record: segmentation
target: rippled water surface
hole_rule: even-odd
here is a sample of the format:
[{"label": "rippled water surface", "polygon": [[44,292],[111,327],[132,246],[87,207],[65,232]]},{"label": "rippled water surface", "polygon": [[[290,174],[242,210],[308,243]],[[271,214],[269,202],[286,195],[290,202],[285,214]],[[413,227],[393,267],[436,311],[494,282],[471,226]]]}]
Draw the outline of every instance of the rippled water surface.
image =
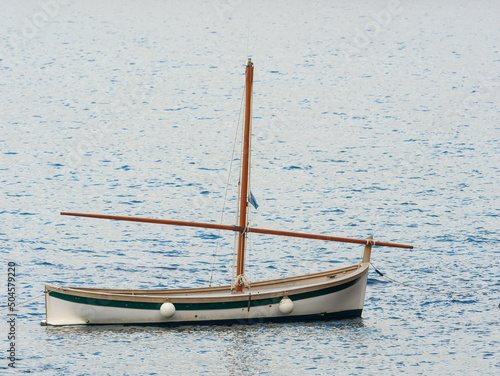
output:
[{"label": "rippled water surface", "polygon": [[[499,281],[499,159],[500,4],[496,1],[270,1],[177,1],[95,1],[49,0],[15,2],[5,0],[0,15],[0,196],[0,257],[3,273],[2,309],[7,303],[7,262],[16,262],[18,302],[36,298],[19,307],[16,331],[17,370],[11,370],[3,355],[0,361],[2,372],[59,375],[308,374],[312,375],[407,374],[485,375],[498,372],[500,298]],[[434,293],[407,288],[371,271],[362,319],[278,325],[166,328],[131,327],[47,328],[39,325],[44,319],[43,289],[46,283],[116,288],[195,287],[230,282],[233,235],[195,229],[61,217],[60,210],[210,222],[221,222],[233,224],[238,160],[232,154],[241,101],[247,50],[255,64],[252,190],[260,206],[252,212],[251,223],[257,227],[333,235],[412,244],[415,249],[374,248],[372,263],[390,278]],[[327,270],[359,261],[364,247],[252,235],[247,273],[253,281]],[[6,310],[2,312],[2,354],[9,348]],[[447,294],[488,287],[468,294]]]}]

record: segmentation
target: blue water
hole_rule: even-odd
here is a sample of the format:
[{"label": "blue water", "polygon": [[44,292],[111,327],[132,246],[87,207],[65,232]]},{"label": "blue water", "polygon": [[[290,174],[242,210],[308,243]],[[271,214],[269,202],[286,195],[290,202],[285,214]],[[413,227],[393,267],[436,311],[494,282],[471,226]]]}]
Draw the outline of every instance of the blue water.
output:
[{"label": "blue water", "polygon": [[[8,369],[8,360],[0,358],[2,372],[48,375],[186,374],[355,375],[363,374],[482,375],[499,372],[500,285],[463,295],[436,294],[404,287],[371,271],[362,319],[319,323],[166,329],[125,327],[75,328],[42,328],[44,283],[120,288],[147,288],[207,286],[214,265],[213,284],[229,283],[233,235],[195,229],[61,217],[60,210],[198,221],[220,222],[242,95],[247,48],[255,64],[252,191],[260,206],[250,219],[255,227],[363,238],[373,234],[376,240],[412,244],[415,249],[375,248],[371,261],[387,276],[416,287],[437,292],[458,292],[488,287],[499,280],[499,157],[500,3],[496,1],[454,1],[252,2],[250,7],[243,1],[99,1],[43,0],[4,3],[0,17],[0,195],[0,255],[6,292],[7,262],[18,263],[18,301],[37,298],[19,307],[17,326],[17,370]],[[253,281],[325,270],[360,261],[363,247],[252,235],[247,273]],[[237,171],[231,172],[223,223],[234,223]],[[2,311],[2,351],[8,348],[6,311]]]}]

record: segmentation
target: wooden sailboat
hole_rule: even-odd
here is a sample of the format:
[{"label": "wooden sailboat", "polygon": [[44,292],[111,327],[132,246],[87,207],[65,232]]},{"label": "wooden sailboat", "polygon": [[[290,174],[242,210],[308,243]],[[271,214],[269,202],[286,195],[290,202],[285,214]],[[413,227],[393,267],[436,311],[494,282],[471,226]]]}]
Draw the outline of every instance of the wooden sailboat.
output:
[{"label": "wooden sailboat", "polygon": [[[372,246],[384,246],[409,248],[413,246],[390,243],[375,242],[371,236],[365,240],[253,228],[248,226],[249,165],[250,147],[251,97],[254,65],[249,58],[246,68],[246,98],[241,176],[241,186],[238,218],[236,226],[156,219],[73,213],[60,213],[64,215],[206,228],[233,231],[238,234],[236,275],[233,285],[199,288],[144,290],[131,290],[45,286],[46,310],[46,325],[132,324],[137,325],[174,325],[217,324],[297,321],[337,319],[360,316],[363,308]],[[244,275],[245,255],[245,243],[248,233],[257,233],[352,243],[365,245],[361,262],[348,267],[308,275],[258,282],[249,283]]]}]

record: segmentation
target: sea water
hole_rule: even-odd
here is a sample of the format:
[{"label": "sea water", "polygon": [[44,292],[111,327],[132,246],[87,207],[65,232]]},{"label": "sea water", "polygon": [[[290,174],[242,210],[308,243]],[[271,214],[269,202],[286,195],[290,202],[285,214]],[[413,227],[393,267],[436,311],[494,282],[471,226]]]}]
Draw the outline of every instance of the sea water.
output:
[{"label": "sea water", "polygon": [[[223,375],[260,374],[353,375],[406,374],[491,375],[498,372],[499,356],[499,126],[500,3],[496,1],[255,1],[105,1],[41,0],[3,3],[0,15],[0,183],[0,261],[2,265],[2,373],[49,375]],[[240,326],[166,328],[144,327],[44,327],[44,284],[119,288],[193,287],[231,283],[233,235],[209,230],[65,217],[59,211],[70,211],[234,224],[240,146],[236,143],[244,81],[244,66],[249,55],[255,64],[251,189],[260,207],[251,213],[251,226],[348,237],[412,244],[414,250],[374,247],[372,262],[385,276],[370,271],[362,318],[340,321]],[[359,262],[364,247],[253,234],[249,240],[246,273],[254,281],[318,272]],[[8,263],[16,264],[15,293],[16,312],[8,311]],[[15,362],[7,359],[14,341]],[[9,340],[12,316],[15,340]]]}]

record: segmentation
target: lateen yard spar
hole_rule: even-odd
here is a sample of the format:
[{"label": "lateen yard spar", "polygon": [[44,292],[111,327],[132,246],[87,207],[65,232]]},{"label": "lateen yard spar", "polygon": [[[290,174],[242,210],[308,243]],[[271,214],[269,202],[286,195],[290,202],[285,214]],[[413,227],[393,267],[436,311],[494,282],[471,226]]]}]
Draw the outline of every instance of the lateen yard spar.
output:
[{"label": "lateen yard spar", "polygon": [[[252,323],[270,321],[279,322],[336,319],[361,316],[364,302],[372,245],[408,248],[413,246],[390,243],[374,242],[372,236],[365,240],[271,230],[248,227],[248,199],[249,187],[252,89],[254,65],[249,58],[246,68],[245,116],[243,138],[243,149],[241,173],[241,191],[239,197],[239,211],[236,226],[154,219],[78,213],[60,213],[64,215],[206,228],[233,231],[238,233],[236,276],[233,286],[227,286],[181,289],[131,290],[45,286],[46,325],[85,325],[108,324],[165,325]],[[249,283],[244,276],[246,237],[249,232],[256,233],[363,244],[364,252],[360,263],[348,267],[313,274],[266,281]]]}]

